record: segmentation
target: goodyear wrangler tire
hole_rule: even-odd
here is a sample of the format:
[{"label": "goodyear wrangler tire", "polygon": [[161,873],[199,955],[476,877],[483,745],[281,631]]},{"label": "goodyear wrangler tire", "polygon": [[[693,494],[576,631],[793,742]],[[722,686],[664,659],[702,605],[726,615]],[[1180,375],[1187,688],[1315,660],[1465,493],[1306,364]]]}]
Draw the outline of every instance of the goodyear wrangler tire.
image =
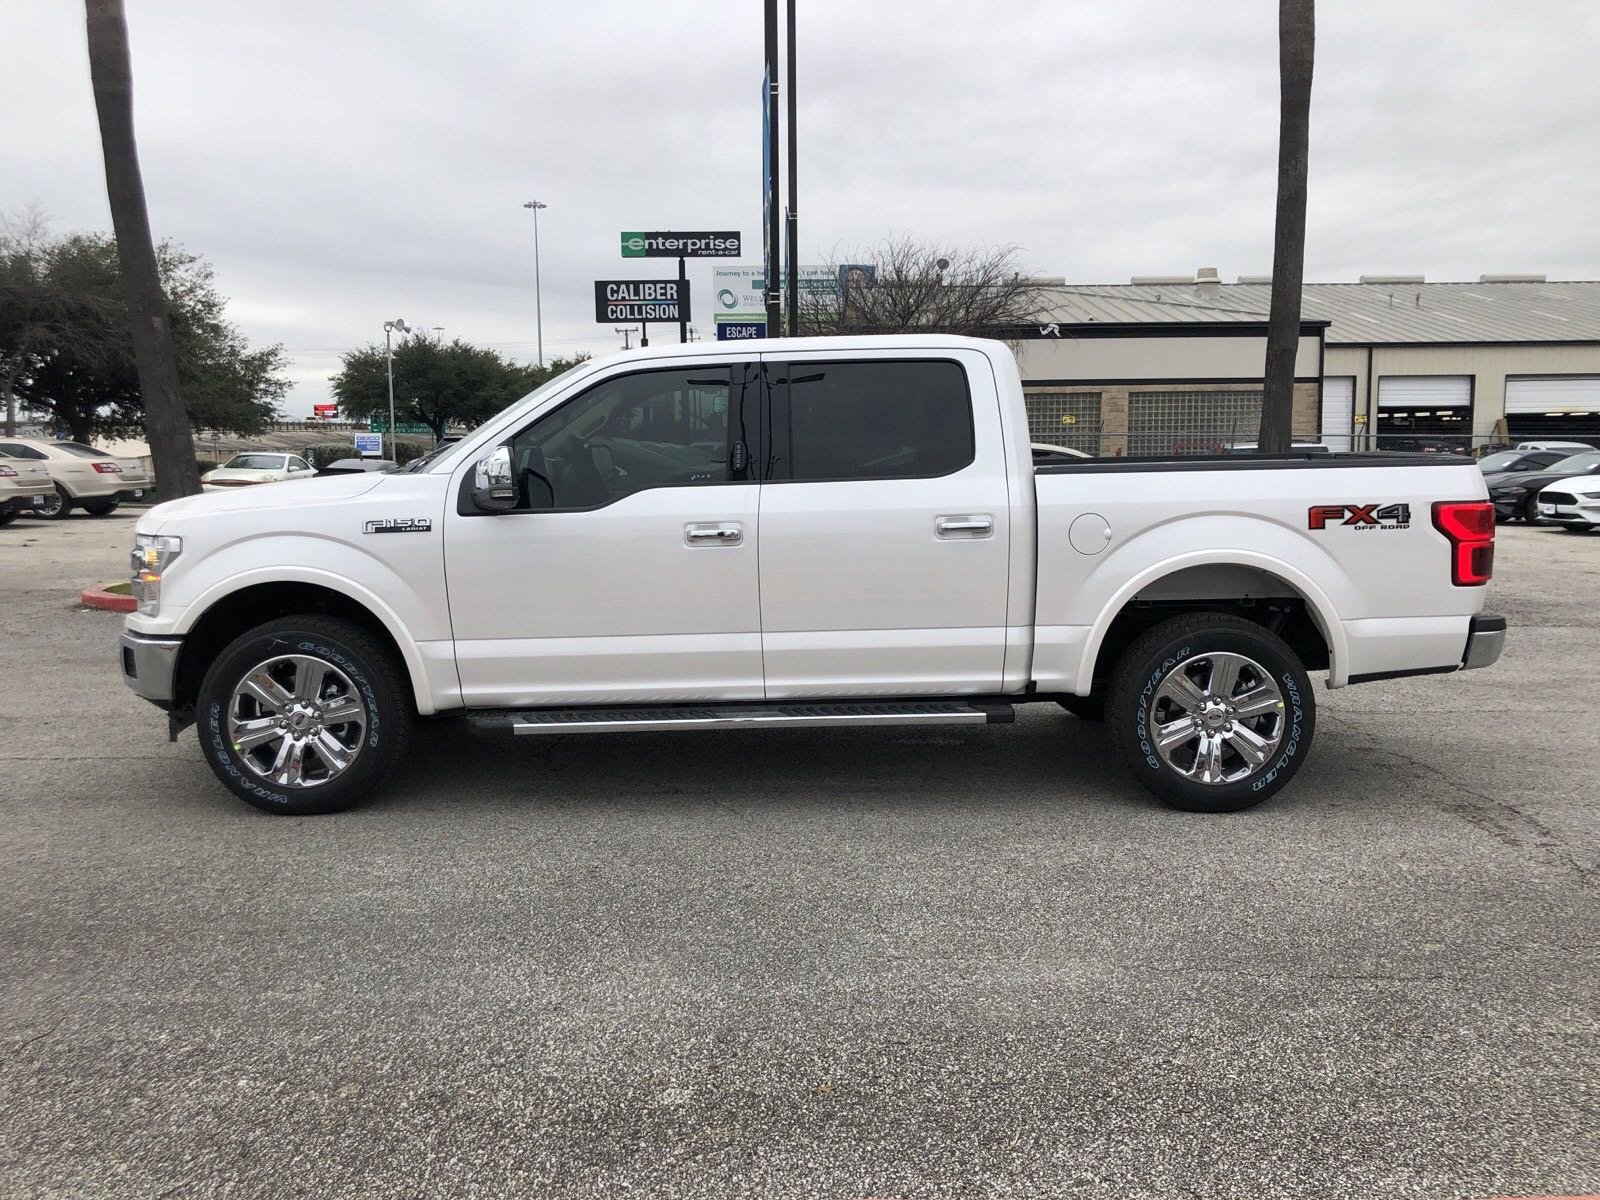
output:
[{"label": "goodyear wrangler tire", "polygon": [[254,628],[233,641],[213,662],[200,688],[196,712],[199,739],[209,765],[226,786],[250,804],[274,814],[304,815],[342,811],[372,799],[398,764],[409,744],[413,715],[409,687],[391,649],[357,624],[341,619],[307,615],[279,619]]},{"label": "goodyear wrangler tire", "polygon": [[1170,806],[1188,811],[1214,813],[1237,811],[1261,803],[1289,783],[1309,752],[1315,725],[1315,703],[1308,674],[1290,647],[1273,633],[1253,623],[1222,613],[1195,613],[1165,621],[1138,638],[1118,661],[1108,697],[1107,712],[1113,739],[1139,781]]}]

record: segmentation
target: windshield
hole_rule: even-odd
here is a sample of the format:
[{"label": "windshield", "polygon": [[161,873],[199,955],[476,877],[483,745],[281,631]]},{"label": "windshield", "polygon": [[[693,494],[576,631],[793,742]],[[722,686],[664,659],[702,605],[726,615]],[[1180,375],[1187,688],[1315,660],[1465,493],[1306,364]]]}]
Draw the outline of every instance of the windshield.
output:
[{"label": "windshield", "polygon": [[[417,473],[426,469],[443,458],[449,452],[459,449],[463,443],[461,439],[441,443],[424,455],[399,468],[395,473]],[[577,370],[593,366],[589,359],[584,359],[547,381],[514,403],[521,405],[554,389]]]},{"label": "windshield", "polygon": [[1590,470],[1600,464],[1600,451],[1589,451],[1574,454],[1566,458],[1556,461],[1547,468],[1550,472],[1571,473],[1581,472]]},{"label": "windshield", "polygon": [[282,470],[285,466],[285,456],[265,454],[241,454],[235,456],[226,463],[224,469],[269,470]]},{"label": "windshield", "polygon": [[84,444],[72,442],[59,442],[54,444],[59,448],[80,457],[98,459],[105,459],[113,457],[105,451]]},{"label": "windshield", "polygon": [[1525,451],[1509,450],[1493,453],[1485,456],[1479,460],[1479,465],[1482,471],[1487,472],[1507,469],[1526,455]]}]

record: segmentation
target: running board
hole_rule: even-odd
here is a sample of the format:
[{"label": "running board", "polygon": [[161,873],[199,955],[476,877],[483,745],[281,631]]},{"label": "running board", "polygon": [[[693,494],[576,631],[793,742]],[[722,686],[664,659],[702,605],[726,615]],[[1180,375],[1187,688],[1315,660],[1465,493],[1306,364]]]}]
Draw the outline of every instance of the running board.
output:
[{"label": "running board", "polygon": [[635,707],[599,707],[516,710],[478,710],[468,716],[481,731],[531,735],[744,728],[785,728],[855,726],[971,725],[1012,722],[1015,712],[1008,702],[907,700],[776,704],[764,703]]}]

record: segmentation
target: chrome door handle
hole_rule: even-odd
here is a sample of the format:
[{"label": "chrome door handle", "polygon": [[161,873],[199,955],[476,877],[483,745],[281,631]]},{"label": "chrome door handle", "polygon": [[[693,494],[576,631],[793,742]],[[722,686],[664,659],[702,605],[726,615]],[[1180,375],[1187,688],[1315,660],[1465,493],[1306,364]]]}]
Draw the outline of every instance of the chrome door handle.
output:
[{"label": "chrome door handle", "polygon": [[717,545],[739,545],[742,541],[742,525],[735,523],[725,524],[690,524],[685,526],[685,542],[692,546]]},{"label": "chrome door handle", "polygon": [[939,536],[965,535],[972,536],[987,536],[993,533],[993,518],[985,516],[939,517],[936,521],[936,531]]}]

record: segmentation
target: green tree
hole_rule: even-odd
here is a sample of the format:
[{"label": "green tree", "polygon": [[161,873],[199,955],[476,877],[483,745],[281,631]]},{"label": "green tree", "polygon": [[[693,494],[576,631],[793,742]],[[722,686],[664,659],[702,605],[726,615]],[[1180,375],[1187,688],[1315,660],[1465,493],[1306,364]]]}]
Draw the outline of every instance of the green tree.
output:
[{"label": "green tree", "polygon": [[[555,360],[543,368],[512,363],[491,349],[474,346],[458,338],[448,342],[418,334],[401,340],[393,349],[394,388],[396,421],[426,424],[441,439],[451,426],[476,426],[545,381],[588,357]],[[343,354],[340,371],[332,379],[332,389],[344,416],[355,420],[388,419],[389,403],[385,346],[373,344]]]},{"label": "green tree", "polygon": [[[136,431],[145,427],[145,405],[120,278],[120,263],[115,241],[101,234],[75,234],[54,240],[37,237],[27,243],[27,253],[6,254],[0,246],[0,373],[16,368],[13,385],[17,397],[84,441],[99,433]],[[259,432],[277,416],[277,404],[289,387],[282,373],[288,362],[280,345],[254,349],[225,317],[226,302],[216,288],[211,267],[205,260],[168,242],[157,247],[157,262],[177,364],[179,385],[191,426],[247,434]],[[24,296],[28,304],[6,305],[6,295]],[[25,322],[29,311],[35,316],[31,334]]]}]

